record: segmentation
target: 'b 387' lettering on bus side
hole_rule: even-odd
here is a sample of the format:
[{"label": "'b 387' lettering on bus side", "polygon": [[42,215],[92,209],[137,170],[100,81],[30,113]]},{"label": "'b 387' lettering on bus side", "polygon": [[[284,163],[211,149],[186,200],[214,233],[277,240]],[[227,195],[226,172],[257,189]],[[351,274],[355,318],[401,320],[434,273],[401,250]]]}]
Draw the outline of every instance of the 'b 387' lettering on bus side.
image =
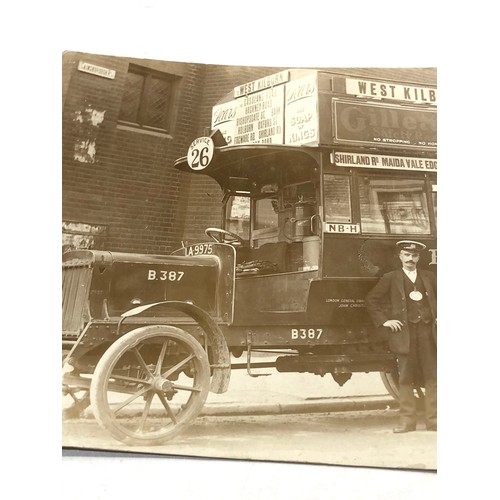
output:
[{"label": "'b 387' lettering on bus side", "polygon": [[319,340],[323,332],[323,329],[317,328],[308,328],[310,329],[302,328],[291,328],[291,340],[300,339]]},{"label": "'b 387' lettering on bus side", "polygon": [[180,281],[184,275],[184,271],[164,270],[160,270],[148,269],[148,280],[152,280],[169,281],[173,282],[174,281]]}]

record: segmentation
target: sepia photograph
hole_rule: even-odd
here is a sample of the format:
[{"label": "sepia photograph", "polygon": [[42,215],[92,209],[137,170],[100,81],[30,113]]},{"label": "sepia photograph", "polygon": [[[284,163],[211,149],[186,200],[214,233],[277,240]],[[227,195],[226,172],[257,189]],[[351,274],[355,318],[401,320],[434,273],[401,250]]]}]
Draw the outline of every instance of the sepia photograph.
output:
[{"label": "sepia photograph", "polygon": [[174,61],[65,50],[62,54],[62,441],[64,453],[90,450],[171,456],[396,469],[437,472],[437,67],[305,67],[232,65]]},{"label": "sepia photograph", "polygon": [[[4,356],[11,381],[3,390],[5,489],[19,497],[60,496],[65,500],[104,500],[166,497],[176,500],[411,500],[494,496],[498,439],[495,404],[498,358],[496,323],[495,239],[498,190],[495,145],[498,141],[495,59],[496,16],[485,2],[450,7],[432,2],[281,3],[258,0],[243,3],[91,0],[7,5],[3,59],[4,191]],[[59,328],[63,363],[59,369]]]}]

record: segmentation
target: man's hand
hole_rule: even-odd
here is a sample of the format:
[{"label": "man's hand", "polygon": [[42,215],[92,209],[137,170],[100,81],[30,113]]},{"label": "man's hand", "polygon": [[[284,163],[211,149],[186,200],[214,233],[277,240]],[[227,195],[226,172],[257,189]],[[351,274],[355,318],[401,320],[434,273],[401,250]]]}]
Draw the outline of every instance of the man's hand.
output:
[{"label": "man's hand", "polygon": [[403,324],[401,321],[397,320],[387,320],[384,324],[383,322],[383,326],[390,328],[392,332],[394,332],[401,331]]}]

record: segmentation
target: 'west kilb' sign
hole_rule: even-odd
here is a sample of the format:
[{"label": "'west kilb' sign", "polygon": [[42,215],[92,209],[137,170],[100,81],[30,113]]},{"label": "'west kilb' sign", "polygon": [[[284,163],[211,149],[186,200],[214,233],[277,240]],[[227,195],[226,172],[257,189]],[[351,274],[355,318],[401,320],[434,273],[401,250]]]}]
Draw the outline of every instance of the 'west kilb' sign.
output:
[{"label": "'west kilb' sign", "polygon": [[413,103],[437,105],[437,90],[433,88],[385,82],[379,82],[349,78],[345,78],[345,92],[355,96],[366,97],[378,99],[382,98],[408,102]]}]

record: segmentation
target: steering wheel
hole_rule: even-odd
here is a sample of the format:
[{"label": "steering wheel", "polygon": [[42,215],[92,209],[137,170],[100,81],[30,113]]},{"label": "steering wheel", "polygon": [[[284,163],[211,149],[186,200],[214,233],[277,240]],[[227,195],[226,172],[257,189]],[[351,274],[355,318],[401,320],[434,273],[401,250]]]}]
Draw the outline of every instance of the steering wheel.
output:
[{"label": "steering wheel", "polygon": [[215,241],[221,243],[225,243],[232,244],[236,246],[243,245],[244,241],[240,236],[236,234],[226,230],[218,228],[207,228],[204,233]]}]

